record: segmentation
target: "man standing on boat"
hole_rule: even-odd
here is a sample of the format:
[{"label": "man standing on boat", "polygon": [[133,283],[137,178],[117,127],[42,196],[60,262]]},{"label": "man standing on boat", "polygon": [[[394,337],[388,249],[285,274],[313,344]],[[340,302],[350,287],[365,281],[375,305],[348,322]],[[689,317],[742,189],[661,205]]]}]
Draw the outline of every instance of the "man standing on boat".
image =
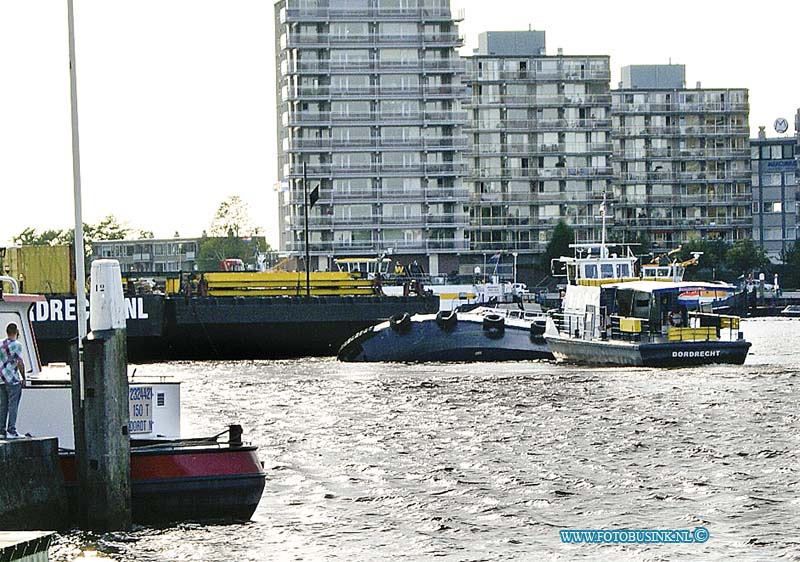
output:
[{"label": "man standing on boat", "polygon": [[25,379],[25,370],[22,355],[22,346],[17,340],[19,333],[17,325],[13,323],[9,323],[6,328],[7,337],[0,345],[0,377],[2,381],[0,393],[0,438],[16,439],[20,437],[16,430],[16,421],[22,389]]}]

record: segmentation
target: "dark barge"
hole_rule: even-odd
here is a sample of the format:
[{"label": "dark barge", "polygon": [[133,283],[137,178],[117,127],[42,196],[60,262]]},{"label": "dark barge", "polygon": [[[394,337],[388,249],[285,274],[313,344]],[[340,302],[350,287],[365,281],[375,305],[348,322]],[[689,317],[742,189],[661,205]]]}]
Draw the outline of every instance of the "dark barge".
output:
[{"label": "dark barge", "polygon": [[[144,294],[126,297],[127,311],[128,354],[130,362],[189,359],[240,359],[283,358],[307,356],[333,356],[347,339],[357,332],[398,314],[429,314],[438,312],[438,297],[431,295],[400,297],[375,295],[291,296],[196,296]],[[75,297],[71,295],[52,295],[31,310],[42,363],[66,362],[68,341],[76,337],[75,310]]]}]

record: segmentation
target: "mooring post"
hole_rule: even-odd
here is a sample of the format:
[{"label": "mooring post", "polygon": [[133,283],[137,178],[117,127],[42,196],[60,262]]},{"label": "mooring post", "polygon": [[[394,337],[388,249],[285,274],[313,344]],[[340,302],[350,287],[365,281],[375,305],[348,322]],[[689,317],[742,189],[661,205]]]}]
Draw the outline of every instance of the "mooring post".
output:
[{"label": "mooring post", "polygon": [[[119,264],[116,260],[96,260],[91,264],[90,333],[83,341],[84,399],[80,402],[80,393],[73,389],[73,405],[75,428],[76,460],[81,502],[80,515],[89,529],[101,531],[124,530],[131,528],[130,445],[128,431],[129,414],[126,346],[125,309]],[[76,369],[73,369],[73,386],[76,381]]]}]

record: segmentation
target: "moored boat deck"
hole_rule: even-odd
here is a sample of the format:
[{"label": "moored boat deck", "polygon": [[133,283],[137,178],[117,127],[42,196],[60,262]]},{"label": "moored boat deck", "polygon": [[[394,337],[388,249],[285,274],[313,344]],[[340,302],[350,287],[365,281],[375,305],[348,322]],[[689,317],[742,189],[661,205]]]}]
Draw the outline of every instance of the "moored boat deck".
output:
[{"label": "moored boat deck", "polygon": [[48,554],[49,547],[55,535],[52,531],[0,531],[0,560],[10,562],[45,562],[49,559]]}]

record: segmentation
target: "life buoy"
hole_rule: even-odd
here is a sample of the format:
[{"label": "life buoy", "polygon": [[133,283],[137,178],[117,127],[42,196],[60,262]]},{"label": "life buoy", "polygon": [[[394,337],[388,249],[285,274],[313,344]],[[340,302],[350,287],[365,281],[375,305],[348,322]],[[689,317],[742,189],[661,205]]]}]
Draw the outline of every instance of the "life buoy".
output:
[{"label": "life buoy", "polygon": [[495,314],[489,314],[483,318],[483,329],[487,336],[491,338],[500,338],[504,333],[504,319],[502,316]]},{"label": "life buoy", "polygon": [[450,311],[439,311],[436,316],[436,323],[441,329],[445,331],[449,331],[453,329],[457,323],[458,320],[456,310],[452,310]]},{"label": "life buoy", "polygon": [[681,313],[677,311],[671,311],[668,316],[669,325],[673,327],[680,327],[683,321]]},{"label": "life buoy", "polygon": [[391,316],[389,320],[390,326],[393,330],[399,333],[405,333],[409,331],[411,327],[411,316],[407,313],[399,313]]}]

